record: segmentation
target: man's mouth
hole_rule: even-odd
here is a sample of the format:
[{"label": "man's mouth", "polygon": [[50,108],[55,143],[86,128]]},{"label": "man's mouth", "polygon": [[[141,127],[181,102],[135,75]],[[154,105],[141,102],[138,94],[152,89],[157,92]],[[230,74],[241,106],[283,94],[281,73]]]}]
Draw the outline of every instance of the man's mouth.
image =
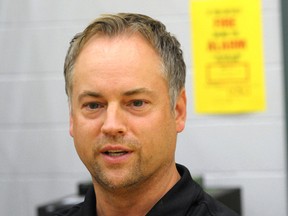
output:
[{"label": "man's mouth", "polygon": [[103,153],[112,157],[115,157],[124,155],[128,153],[127,151],[119,150],[110,150],[106,151]]},{"label": "man's mouth", "polygon": [[125,163],[127,163],[132,157],[133,150],[127,147],[120,145],[111,145],[109,144],[100,149],[100,153],[101,153],[103,157],[101,157],[104,162],[108,165],[117,165]]}]

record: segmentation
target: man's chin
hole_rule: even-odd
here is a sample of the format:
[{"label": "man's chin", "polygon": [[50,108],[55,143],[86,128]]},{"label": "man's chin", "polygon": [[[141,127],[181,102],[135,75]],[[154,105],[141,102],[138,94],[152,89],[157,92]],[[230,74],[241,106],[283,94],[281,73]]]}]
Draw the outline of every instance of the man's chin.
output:
[{"label": "man's chin", "polygon": [[95,182],[103,188],[104,188],[107,190],[115,192],[119,190],[120,191],[127,190],[131,189],[135,187],[140,183],[142,178],[138,176],[137,178],[135,175],[123,175],[123,173],[118,175],[114,173],[112,174],[114,175],[109,175],[107,172],[106,175],[101,174],[94,177]]}]

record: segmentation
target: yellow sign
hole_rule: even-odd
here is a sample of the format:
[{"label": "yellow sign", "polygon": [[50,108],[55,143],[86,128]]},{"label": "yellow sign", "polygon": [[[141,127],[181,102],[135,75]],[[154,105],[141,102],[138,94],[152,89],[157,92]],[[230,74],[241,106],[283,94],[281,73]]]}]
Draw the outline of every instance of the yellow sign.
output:
[{"label": "yellow sign", "polygon": [[213,114],[238,113],[261,111],[265,109],[265,98],[264,81],[263,60],[262,33],[261,0],[190,0],[191,27],[193,37],[194,75],[195,97],[196,112]]}]

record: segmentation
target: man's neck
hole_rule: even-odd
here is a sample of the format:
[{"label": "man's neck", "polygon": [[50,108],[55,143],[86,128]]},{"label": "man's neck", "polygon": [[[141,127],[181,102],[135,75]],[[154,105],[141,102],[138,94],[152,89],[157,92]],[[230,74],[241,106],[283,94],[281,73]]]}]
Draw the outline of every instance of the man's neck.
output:
[{"label": "man's neck", "polygon": [[158,173],[157,175],[138,186],[131,189],[125,189],[114,191],[108,191],[104,189],[98,184],[94,182],[95,193],[97,194],[97,201],[96,208],[98,216],[133,216],[141,216],[146,215],[157,202],[177,183],[180,177],[175,165],[174,166],[162,173]]}]

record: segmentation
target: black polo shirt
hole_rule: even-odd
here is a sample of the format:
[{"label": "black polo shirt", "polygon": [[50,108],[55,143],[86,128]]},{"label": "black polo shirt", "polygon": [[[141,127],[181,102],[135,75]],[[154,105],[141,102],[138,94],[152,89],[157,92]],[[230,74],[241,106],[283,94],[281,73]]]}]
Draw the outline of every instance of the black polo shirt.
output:
[{"label": "black polo shirt", "polygon": [[[192,178],[188,169],[181,165],[177,164],[177,169],[182,178],[159,200],[149,212],[146,216],[237,216],[238,214],[229,209],[222,204],[211,197],[206,193],[202,189]],[[84,202],[83,202],[69,209],[63,210],[55,214],[55,216],[97,216],[96,209],[96,199],[93,187],[87,192]]]}]

